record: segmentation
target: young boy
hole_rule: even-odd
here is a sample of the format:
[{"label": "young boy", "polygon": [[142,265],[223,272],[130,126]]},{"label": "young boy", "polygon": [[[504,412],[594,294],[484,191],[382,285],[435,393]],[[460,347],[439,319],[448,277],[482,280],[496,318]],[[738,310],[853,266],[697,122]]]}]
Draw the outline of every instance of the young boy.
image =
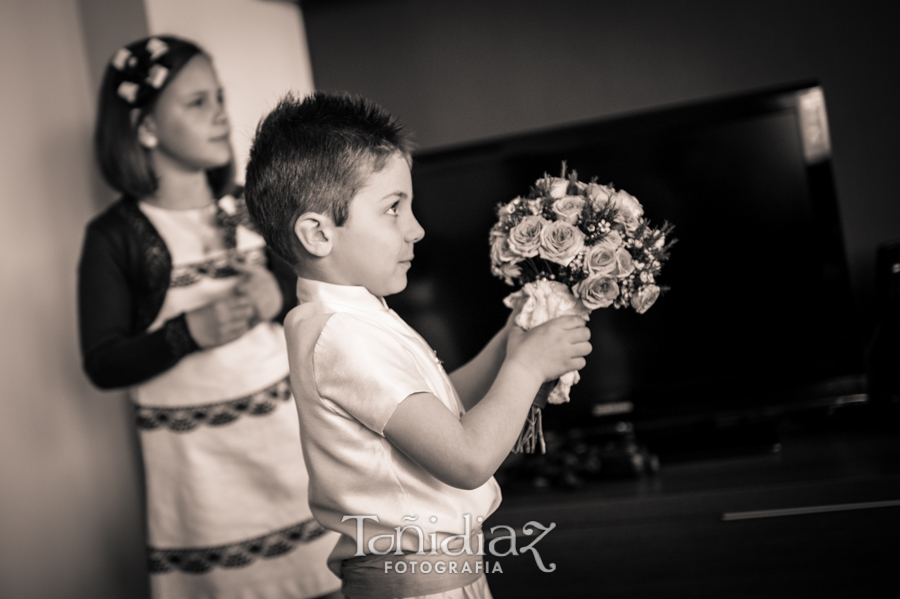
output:
[{"label": "young boy", "polygon": [[524,333],[510,318],[476,358],[448,376],[430,346],[386,305],[384,298],[405,289],[415,245],[425,234],[412,212],[410,142],[395,120],[374,104],[358,98],[317,93],[301,101],[288,94],[259,126],[248,163],[245,194],[250,212],[269,245],[290,261],[300,278],[297,287],[300,304],[285,319],[293,391],[299,408],[304,455],[310,476],[310,506],[320,524],[342,535],[329,558],[329,567],[343,579],[343,594],[354,599],[440,595],[444,597],[491,597],[481,563],[485,543],[479,537],[481,524],[500,504],[500,491],[493,475],[514,444],[541,384],[582,366],[590,350],[589,331],[580,317],[562,317]]}]

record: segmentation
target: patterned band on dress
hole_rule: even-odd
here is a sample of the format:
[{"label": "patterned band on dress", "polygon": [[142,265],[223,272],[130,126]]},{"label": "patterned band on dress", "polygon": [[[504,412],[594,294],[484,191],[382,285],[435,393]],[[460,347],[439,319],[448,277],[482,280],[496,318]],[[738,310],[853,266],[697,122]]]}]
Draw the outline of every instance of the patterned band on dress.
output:
[{"label": "patterned band on dress", "polygon": [[268,387],[249,395],[222,402],[195,406],[171,407],[156,407],[135,405],[136,417],[136,424],[139,430],[148,431],[163,427],[179,433],[190,431],[202,424],[210,426],[220,426],[228,424],[245,415],[260,416],[273,412],[280,402],[288,401],[292,398],[288,377]]},{"label": "patterned band on dress", "polygon": [[220,256],[199,262],[176,266],[172,270],[170,285],[171,288],[187,287],[195,284],[205,277],[216,279],[226,278],[239,275],[240,271],[234,267],[235,263],[249,266],[264,265],[266,261],[264,250],[259,248],[243,251],[230,251],[225,255]]},{"label": "patterned band on dress", "polygon": [[303,522],[263,536],[235,543],[212,547],[197,548],[163,549],[148,547],[149,555],[149,570],[151,574],[162,574],[178,570],[186,573],[201,574],[217,567],[228,569],[244,567],[250,565],[258,559],[267,559],[285,555],[296,549],[299,544],[311,542],[324,534],[326,530],[313,518]]}]

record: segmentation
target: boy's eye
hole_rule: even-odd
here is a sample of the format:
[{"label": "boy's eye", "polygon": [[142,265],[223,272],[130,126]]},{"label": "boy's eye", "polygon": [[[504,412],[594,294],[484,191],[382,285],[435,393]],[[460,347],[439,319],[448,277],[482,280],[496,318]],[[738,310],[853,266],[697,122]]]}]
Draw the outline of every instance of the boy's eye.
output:
[{"label": "boy's eye", "polygon": [[191,106],[202,106],[204,102],[204,98],[200,97],[195,99],[188,104]]},{"label": "boy's eye", "polygon": [[392,215],[397,215],[398,211],[399,201],[393,204],[387,209],[386,213]]}]

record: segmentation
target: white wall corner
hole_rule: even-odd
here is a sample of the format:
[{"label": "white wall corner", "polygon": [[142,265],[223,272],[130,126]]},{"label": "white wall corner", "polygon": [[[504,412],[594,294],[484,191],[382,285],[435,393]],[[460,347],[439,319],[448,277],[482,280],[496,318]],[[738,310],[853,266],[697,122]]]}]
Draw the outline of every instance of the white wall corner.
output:
[{"label": "white wall corner", "polygon": [[195,41],[210,53],[225,91],[227,104],[232,126],[232,142],[234,146],[238,180],[243,182],[245,168],[253,135],[260,118],[270,111],[288,90],[303,96],[315,90],[302,13],[296,2],[264,0],[144,0],[150,34],[172,34]]}]

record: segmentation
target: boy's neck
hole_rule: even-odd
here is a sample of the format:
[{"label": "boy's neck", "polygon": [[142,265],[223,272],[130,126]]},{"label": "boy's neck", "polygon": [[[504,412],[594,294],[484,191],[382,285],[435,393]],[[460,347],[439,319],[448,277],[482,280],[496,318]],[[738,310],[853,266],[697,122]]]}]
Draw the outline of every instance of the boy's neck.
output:
[{"label": "boy's neck", "polygon": [[302,262],[296,266],[295,270],[299,278],[305,279],[333,285],[349,287],[359,287],[359,285],[354,285],[345,281],[342,277],[336,276],[328,267],[327,262],[322,262],[323,259],[319,258],[314,263]]},{"label": "boy's neck", "polygon": [[296,270],[298,276],[305,279],[315,281],[336,285],[347,285],[338,278],[334,276],[322,258],[317,258],[311,261],[306,260],[297,265]]}]

